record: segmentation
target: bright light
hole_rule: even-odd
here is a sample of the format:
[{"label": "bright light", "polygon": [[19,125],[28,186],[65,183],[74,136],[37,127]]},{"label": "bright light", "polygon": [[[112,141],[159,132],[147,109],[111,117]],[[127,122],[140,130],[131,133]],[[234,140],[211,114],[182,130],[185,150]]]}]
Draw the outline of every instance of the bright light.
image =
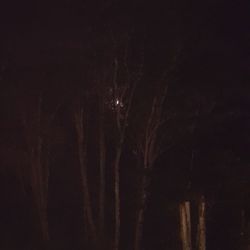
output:
[{"label": "bright light", "polygon": [[118,99],[116,99],[114,104],[116,105],[114,106],[118,106],[122,108],[124,107],[123,102],[117,98]]}]

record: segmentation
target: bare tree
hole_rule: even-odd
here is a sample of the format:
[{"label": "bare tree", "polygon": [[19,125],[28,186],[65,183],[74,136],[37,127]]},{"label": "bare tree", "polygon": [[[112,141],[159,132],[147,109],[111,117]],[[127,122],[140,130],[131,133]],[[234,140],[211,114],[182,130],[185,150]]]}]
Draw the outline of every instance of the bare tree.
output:
[{"label": "bare tree", "polygon": [[180,49],[176,54],[173,61],[168,69],[164,71],[160,80],[156,84],[156,90],[155,94],[152,99],[152,102],[149,108],[148,116],[139,129],[142,131],[141,135],[138,139],[137,144],[137,156],[139,164],[142,168],[139,184],[138,207],[136,215],[135,231],[134,238],[134,250],[141,250],[141,245],[145,215],[146,208],[148,200],[149,190],[148,190],[151,180],[151,172],[155,165],[156,161],[162,153],[167,151],[173,146],[171,145],[166,147],[162,144],[164,135],[160,135],[160,132],[166,123],[167,118],[164,112],[164,104],[166,100],[169,86],[170,82],[174,80],[175,73],[177,69],[180,59],[181,53]]},{"label": "bare tree", "polygon": [[[143,71],[143,53],[142,55],[142,59],[137,68],[133,71],[129,68],[128,61],[129,43],[126,41],[124,48],[123,56],[120,58],[116,56],[114,59],[113,82],[113,104],[115,116],[117,132],[117,139],[115,147],[116,149],[115,153],[114,166],[114,180],[115,202],[115,226],[114,245],[114,249],[117,250],[120,248],[120,229],[121,225],[120,216],[120,210],[121,206],[120,201],[120,170],[121,158],[124,145],[125,141],[126,132],[129,122],[129,117],[131,112],[132,104],[135,94],[136,88],[142,77]],[[123,77],[122,82],[120,77],[118,76],[122,73]]]},{"label": "bare tree", "polygon": [[104,118],[104,100],[103,96],[100,96],[99,101],[99,117],[100,115],[99,124],[99,171],[100,175],[99,194],[99,235],[103,236],[105,225],[105,197],[106,181],[105,177],[106,155],[106,142],[105,137]]},{"label": "bare tree", "polygon": [[46,138],[47,132],[43,126],[42,105],[42,97],[40,94],[36,105],[33,105],[37,108],[29,116],[27,110],[23,110],[23,124],[24,126],[27,144],[27,154],[29,161],[29,167],[30,181],[31,189],[35,205],[36,211],[38,217],[39,225],[41,232],[41,237],[44,243],[47,243],[49,239],[48,218],[47,212],[48,206],[48,191],[49,169],[49,147],[48,138]]},{"label": "bare tree", "polygon": [[131,83],[126,81],[126,85],[122,87],[124,88],[119,88],[117,78],[119,67],[119,63],[118,59],[114,59],[114,76],[113,80],[114,88],[114,105],[115,109],[116,123],[118,134],[114,164],[115,196],[115,226],[114,249],[119,250],[120,240],[120,224],[121,226],[120,217],[120,164],[122,152],[124,144],[126,129],[128,125],[128,120],[135,91],[136,86],[141,76],[141,72],[138,74],[136,79]]},{"label": "bare tree", "polygon": [[134,250],[140,250],[141,246],[140,243],[141,243],[145,212],[147,200],[148,200],[148,187],[151,180],[149,172],[151,172],[156,160],[160,155],[162,150],[159,141],[158,133],[160,128],[163,123],[163,118],[162,114],[163,110],[163,106],[167,93],[168,87],[166,84],[161,91],[154,96],[152,103],[150,113],[146,122],[146,127],[140,140],[138,144],[139,154],[139,160],[143,169],[141,179],[139,186],[139,197],[138,208],[137,212],[135,229],[134,244]]},{"label": "bare tree", "polygon": [[181,203],[180,203],[179,207],[180,217],[180,236],[183,250],[190,250],[192,249],[191,232],[191,216],[190,205],[190,201],[185,201]]},{"label": "bare tree", "polygon": [[97,237],[97,231],[93,215],[93,210],[91,202],[90,191],[88,180],[87,167],[87,125],[86,127],[87,118],[86,109],[80,106],[74,113],[74,120],[76,133],[77,137],[78,151],[78,156],[80,167],[80,173],[82,189],[83,194],[84,210],[83,209],[84,214],[85,232],[88,238],[89,236],[90,238],[92,243],[96,245]]},{"label": "bare tree", "polygon": [[185,201],[180,203],[179,207],[180,217],[180,237],[182,245],[182,249],[185,250],[197,249],[198,250],[205,250],[206,248],[206,213],[206,208],[205,197],[201,195],[198,199],[197,229],[196,234],[196,245],[192,243],[192,239],[191,235],[193,230],[191,221],[192,221],[191,215],[190,202],[191,201]]},{"label": "bare tree", "polygon": [[206,219],[205,221],[206,213],[206,208],[205,197],[203,196],[201,196],[198,201],[198,217],[197,234],[197,249],[200,250],[206,250]]},{"label": "bare tree", "polygon": [[94,94],[98,96],[99,102],[99,129],[98,133],[99,159],[99,190],[98,213],[97,220],[94,222],[94,215],[92,206],[88,181],[86,161],[86,127],[84,124],[86,121],[86,109],[75,112],[75,126],[77,133],[79,153],[79,159],[82,171],[82,178],[85,209],[85,219],[89,228],[88,230],[95,240],[101,241],[104,236],[105,220],[106,178],[105,174],[107,165],[106,152],[107,150],[105,121],[108,111],[114,121],[111,123],[112,129],[115,129],[115,141],[114,145],[115,151],[113,160],[114,194],[114,227],[113,248],[116,250],[120,249],[120,229],[121,225],[120,216],[121,211],[120,196],[120,170],[121,160],[129,118],[137,84],[140,80],[142,75],[142,63],[132,72],[128,65],[129,63],[128,57],[129,45],[128,41],[122,37],[121,41],[113,40],[115,46],[110,49],[111,53],[103,59],[105,66],[101,63],[94,66],[98,68],[94,73],[95,75],[92,80],[95,83],[90,87],[94,88]]}]

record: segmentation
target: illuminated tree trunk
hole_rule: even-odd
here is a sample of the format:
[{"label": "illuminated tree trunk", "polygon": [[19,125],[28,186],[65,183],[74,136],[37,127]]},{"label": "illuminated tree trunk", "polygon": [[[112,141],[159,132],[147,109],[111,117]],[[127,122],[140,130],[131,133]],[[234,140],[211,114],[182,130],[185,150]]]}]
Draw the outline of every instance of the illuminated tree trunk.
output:
[{"label": "illuminated tree trunk", "polygon": [[146,206],[147,201],[148,203],[148,193],[147,189],[151,176],[147,176],[152,170],[154,166],[155,162],[162,150],[158,140],[158,132],[163,120],[162,114],[163,104],[166,97],[167,91],[167,85],[164,85],[159,94],[158,93],[154,96],[149,115],[148,119],[146,121],[146,127],[142,137],[138,144],[138,153],[139,161],[142,162],[143,175],[141,179],[141,186],[139,194],[139,207],[136,220],[135,231],[134,246],[134,250],[140,250],[143,232],[144,221]]},{"label": "illuminated tree trunk", "polygon": [[114,165],[115,177],[114,175],[115,181],[115,234],[114,245],[114,249],[117,250],[119,249],[120,239],[120,227],[121,223],[120,218],[120,163],[122,151],[122,143],[120,143],[117,148],[116,156]]},{"label": "illuminated tree trunk", "polygon": [[40,142],[37,149],[37,154],[36,156],[32,156],[33,159],[31,163],[31,181],[32,191],[36,209],[38,215],[38,219],[40,226],[41,231],[41,235],[43,242],[48,242],[49,238],[48,226],[47,209],[48,200],[47,199],[47,190],[48,176],[45,176],[45,173],[43,173],[43,169],[44,165],[42,165],[41,158],[41,147]]},{"label": "illuminated tree trunk", "polygon": [[126,40],[119,44],[115,37],[112,34],[112,39],[114,43],[115,49],[118,53],[114,56],[113,67],[112,86],[111,90],[112,94],[112,108],[114,112],[115,116],[116,138],[117,138],[115,147],[114,166],[114,223],[114,227],[113,250],[120,250],[121,219],[120,188],[120,165],[126,133],[126,130],[129,124],[129,118],[131,110],[132,103],[134,99],[135,92],[137,85],[142,78],[143,60],[136,66],[138,66],[136,70],[131,69],[135,67],[130,64],[131,58],[129,58],[132,50],[130,52],[130,36],[128,36]]},{"label": "illuminated tree trunk", "polygon": [[192,249],[191,242],[191,225],[190,206],[190,202],[188,201],[184,201],[186,202],[182,202],[179,206],[180,220],[180,235],[182,246],[182,250],[190,250]]},{"label": "illuminated tree trunk", "polygon": [[200,250],[206,250],[206,232],[205,215],[205,210],[206,208],[205,199],[203,196],[199,199],[198,210],[198,220],[197,237],[197,249]]},{"label": "illuminated tree trunk", "polygon": [[42,240],[46,247],[49,240],[48,217],[48,190],[49,168],[49,161],[48,154],[45,143],[44,132],[42,129],[41,113],[42,115],[41,108],[42,100],[40,96],[38,103],[38,108],[34,114],[33,119],[28,121],[27,117],[23,117],[24,125],[26,131],[26,135],[28,150],[28,155],[30,162],[30,180],[35,209],[35,213],[37,217]]},{"label": "illuminated tree trunk", "polygon": [[43,241],[46,242],[50,241],[49,240],[49,236],[48,219],[48,179],[49,177],[48,166],[45,161],[44,163],[41,158],[42,155],[40,154],[38,165],[38,173],[39,181],[38,188],[40,191],[40,217],[42,232]]},{"label": "illuminated tree trunk", "polygon": [[75,112],[75,126],[77,135],[78,149],[78,154],[80,166],[80,173],[81,181],[83,196],[84,207],[83,209],[84,215],[85,231],[86,235],[90,237],[93,244],[97,244],[97,235],[96,228],[93,216],[93,211],[91,205],[89,188],[87,170],[86,160],[87,154],[86,130],[85,121],[83,112],[84,112],[82,108],[77,112]]},{"label": "illuminated tree trunk", "polygon": [[141,189],[139,198],[140,200],[137,215],[135,229],[135,235],[134,246],[134,250],[140,250],[141,248],[141,244],[143,232],[144,219],[146,210],[147,194],[147,189],[146,191],[147,185],[147,179],[146,175],[144,175],[142,181]]},{"label": "illuminated tree trunk", "polygon": [[105,177],[105,173],[106,153],[105,137],[104,130],[104,104],[102,99],[100,102],[100,109],[99,107],[100,112],[100,116],[99,133],[99,146],[100,158],[99,167],[100,177],[99,196],[99,234],[102,242],[104,237],[105,219],[105,190],[106,186]]},{"label": "illuminated tree trunk", "polygon": [[[113,83],[114,95],[113,97],[115,113],[117,131],[118,133],[117,138],[116,152],[114,162],[114,176],[115,208],[115,221],[114,244],[114,250],[119,250],[120,244],[120,229],[121,225],[120,214],[121,213],[120,208],[121,208],[120,201],[120,164],[126,131],[128,124],[128,120],[135,91],[137,84],[141,76],[139,73],[135,80],[131,83],[127,83],[126,86],[119,91],[119,88],[117,80],[118,72],[118,62],[117,57],[114,61],[114,70]],[[126,107],[122,110],[121,103],[127,103]]]},{"label": "illuminated tree trunk", "polygon": [[245,234],[245,230],[246,218],[245,219],[246,215],[245,217],[245,211],[243,207],[241,210],[241,227],[240,234],[241,238],[243,238]]},{"label": "illuminated tree trunk", "polygon": [[[162,134],[159,133],[162,128],[162,125],[165,123],[166,119],[164,112],[164,104],[167,96],[168,90],[168,85],[171,78],[172,73],[174,73],[177,65],[177,59],[179,55],[177,55],[174,59],[173,63],[169,69],[164,71],[162,76],[158,82],[157,80],[157,86],[155,90],[155,94],[153,97],[151,105],[149,106],[149,110],[148,116],[140,128],[141,131],[138,131],[140,135],[136,144],[137,150],[136,154],[139,160],[142,164],[142,169],[143,174],[141,178],[141,186],[139,194],[139,207],[137,212],[137,216],[135,225],[134,250],[141,250],[141,243],[143,236],[143,231],[145,216],[146,207],[148,200],[148,187],[151,180],[151,176],[147,175],[151,172],[155,165],[156,160],[158,160],[160,155],[168,149],[163,147],[162,138]],[[191,250],[191,248],[187,249],[184,250]],[[189,223],[190,221],[190,215],[189,217]],[[191,241],[191,234],[190,239]]]}]

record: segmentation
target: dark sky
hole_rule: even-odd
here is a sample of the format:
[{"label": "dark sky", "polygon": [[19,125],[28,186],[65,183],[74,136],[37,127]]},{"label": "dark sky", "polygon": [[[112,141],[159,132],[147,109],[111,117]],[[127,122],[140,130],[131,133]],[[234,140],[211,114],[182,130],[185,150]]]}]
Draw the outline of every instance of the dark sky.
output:
[{"label": "dark sky", "polygon": [[175,1],[164,1],[143,3],[142,1],[51,1],[17,1],[14,0],[1,3],[1,41],[6,49],[7,44],[11,50],[20,48],[22,43],[30,42],[29,47],[37,47],[37,40],[41,43],[48,43],[53,44],[54,40],[59,40],[66,43],[65,46],[79,46],[89,33],[85,31],[95,27],[102,29],[104,23],[119,29],[124,25],[138,26],[142,31],[142,28],[146,29],[156,44],[166,41],[171,29],[183,36],[195,37],[206,42],[208,47],[214,48],[229,46],[233,50],[237,48],[243,50],[247,46],[249,37],[248,33],[249,29],[249,5],[243,2],[239,3],[231,1],[194,1],[190,2],[181,0]]},{"label": "dark sky", "polygon": [[164,50],[168,42],[176,36],[183,42],[189,41],[190,46],[190,52],[195,58],[190,60],[195,60],[199,57],[204,56],[205,60],[214,55],[223,54],[222,60],[226,61],[230,60],[234,67],[247,67],[249,60],[248,55],[249,45],[249,3],[228,1],[194,1],[190,2],[181,0],[175,1],[150,2],[136,1],[29,1],[17,1],[13,0],[2,2],[0,8],[1,52],[4,56],[1,61],[13,61],[24,60],[26,56],[34,55],[39,60],[43,53],[42,49],[53,48],[70,49],[68,48],[80,49],[89,38],[89,33],[104,31],[107,26],[120,30],[127,26],[133,27],[138,33],[146,32],[148,47],[155,49]]}]

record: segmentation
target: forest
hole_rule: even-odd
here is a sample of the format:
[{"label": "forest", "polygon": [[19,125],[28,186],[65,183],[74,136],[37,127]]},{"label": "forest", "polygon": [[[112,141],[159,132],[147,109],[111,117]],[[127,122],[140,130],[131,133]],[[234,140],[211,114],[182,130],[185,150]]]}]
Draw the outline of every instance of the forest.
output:
[{"label": "forest", "polygon": [[170,0],[155,2],[136,0],[107,0],[17,1],[13,0],[1,3],[0,10],[0,94],[1,109],[0,150],[1,159],[0,172],[0,248],[4,250],[161,250],[246,250],[250,248],[250,172],[249,168],[250,124],[249,108],[250,102],[250,50],[249,21],[250,2],[237,3],[223,0],[199,1]]}]

